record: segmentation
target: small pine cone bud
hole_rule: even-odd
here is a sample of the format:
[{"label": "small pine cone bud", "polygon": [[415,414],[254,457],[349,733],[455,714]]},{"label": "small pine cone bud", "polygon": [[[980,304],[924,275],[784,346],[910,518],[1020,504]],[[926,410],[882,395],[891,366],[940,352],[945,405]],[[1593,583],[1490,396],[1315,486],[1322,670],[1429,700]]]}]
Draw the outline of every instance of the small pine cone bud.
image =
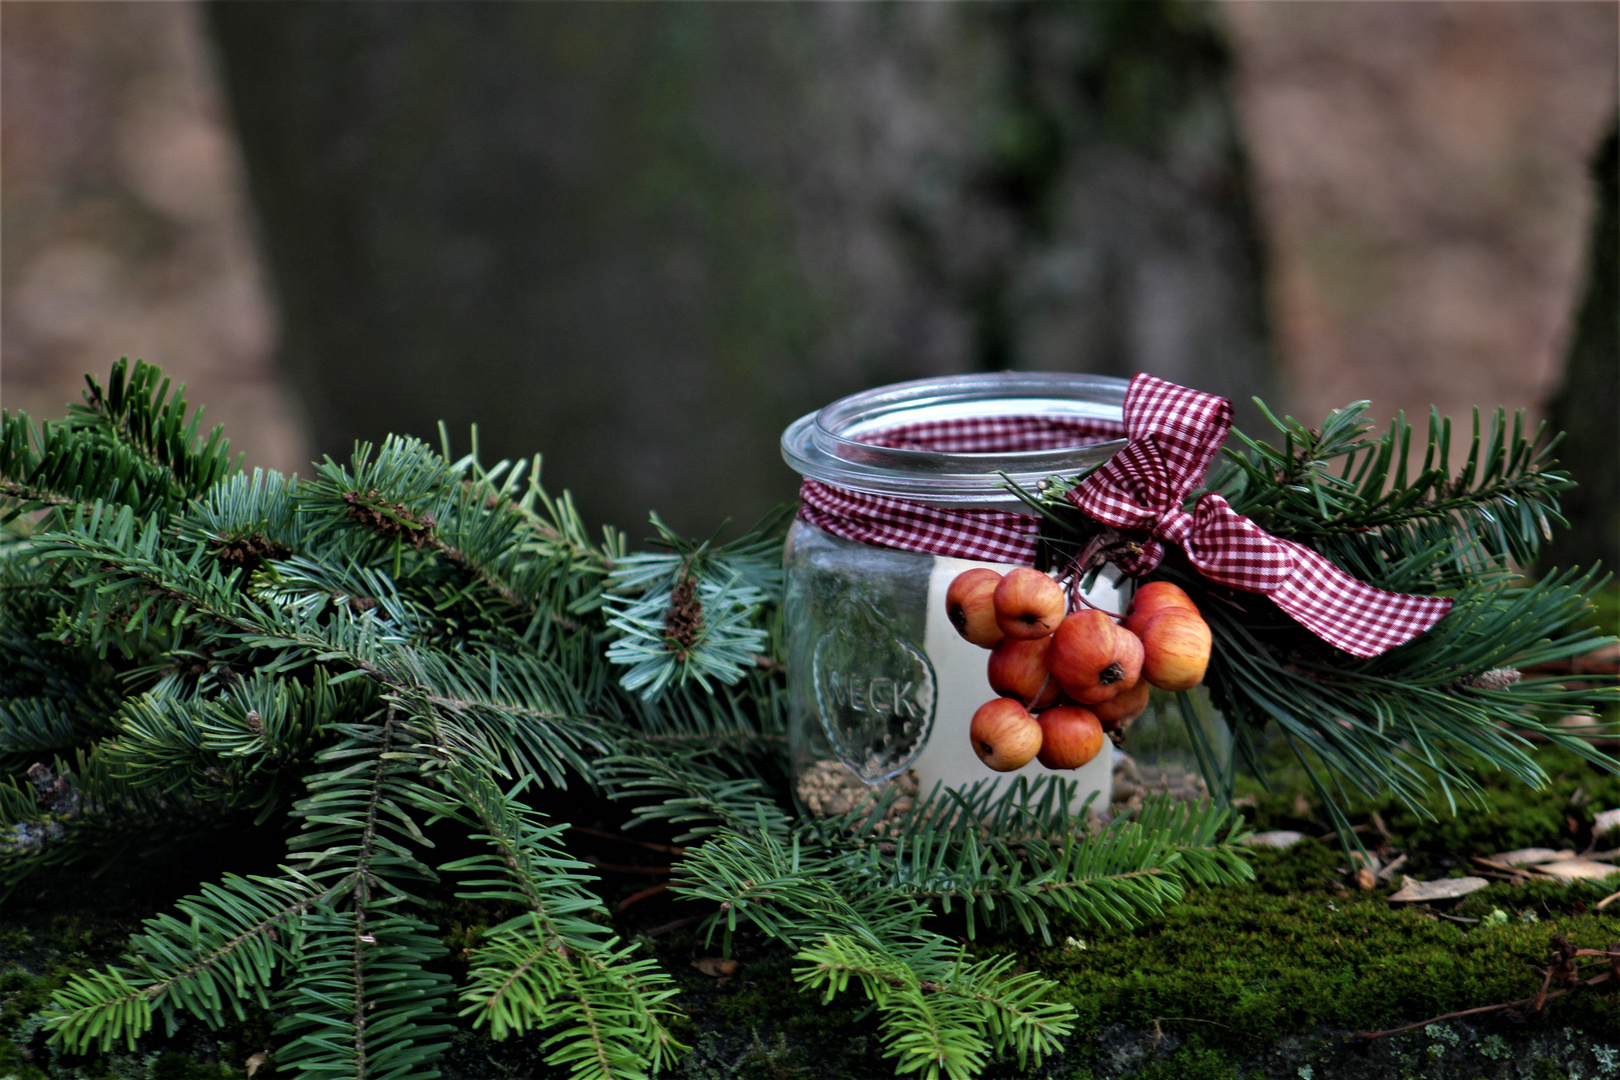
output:
[{"label": "small pine cone bud", "polygon": [[1521,672],[1512,668],[1494,668],[1483,672],[1470,675],[1451,685],[1458,689],[1503,690],[1521,680]]}]

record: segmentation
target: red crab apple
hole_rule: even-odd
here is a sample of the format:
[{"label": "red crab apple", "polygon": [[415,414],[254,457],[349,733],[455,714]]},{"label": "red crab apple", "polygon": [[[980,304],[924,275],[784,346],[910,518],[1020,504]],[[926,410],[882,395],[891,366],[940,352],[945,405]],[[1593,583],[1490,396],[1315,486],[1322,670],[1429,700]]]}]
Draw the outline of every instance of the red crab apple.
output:
[{"label": "red crab apple", "polygon": [[1135,685],[1140,675],[1143,661],[1143,644],[1137,637],[1117,624],[1103,611],[1085,608],[1066,617],[1055,634],[1048,656],[1049,668],[1065,692],[1082,704],[1090,706],[1109,700]]},{"label": "red crab apple", "polygon": [[1151,684],[1167,691],[1190,690],[1201,682],[1208,664],[1212,643],[1211,633],[1207,624],[1201,617],[1176,610],[1164,610],[1151,617],[1142,628],[1143,661],[1141,674]]},{"label": "red crab apple", "polygon": [[1000,773],[1020,769],[1036,756],[1042,746],[1042,727],[1017,699],[1002,697],[986,703],[975,712],[970,727],[970,736],[974,750],[988,767]]},{"label": "red crab apple", "polygon": [[993,595],[1002,578],[998,572],[982,567],[968,570],[957,576],[947,590],[946,605],[948,618],[961,636],[970,642],[984,648],[991,648],[1005,636],[997,624]]},{"label": "red crab apple", "polygon": [[1137,588],[1131,599],[1124,626],[1139,637],[1146,621],[1161,611],[1178,609],[1198,616],[1198,609],[1185,592],[1173,583],[1161,580],[1147,583]]},{"label": "red crab apple", "polygon": [[1051,577],[1032,568],[1020,567],[1008,572],[996,587],[993,597],[996,623],[1005,636],[1020,639],[1037,639],[1051,634],[1063,619],[1066,606],[1063,589]]},{"label": "red crab apple", "polygon": [[1149,702],[1151,686],[1147,679],[1142,678],[1133,686],[1107,701],[1091,706],[1091,710],[1097,717],[1106,732],[1123,729],[1144,712]]},{"label": "red crab apple", "polygon": [[1022,700],[1029,709],[1039,709],[1055,703],[1059,690],[1058,682],[1051,677],[1047,667],[1047,657],[1052,641],[1050,636],[1029,640],[1005,638],[996,645],[990,655],[987,673],[990,686],[997,694]]},{"label": "red crab apple", "polygon": [[1051,708],[1041,713],[1037,720],[1043,737],[1037,760],[1048,769],[1076,769],[1086,764],[1096,757],[1104,743],[1103,729],[1097,716],[1087,708],[1075,706]]}]

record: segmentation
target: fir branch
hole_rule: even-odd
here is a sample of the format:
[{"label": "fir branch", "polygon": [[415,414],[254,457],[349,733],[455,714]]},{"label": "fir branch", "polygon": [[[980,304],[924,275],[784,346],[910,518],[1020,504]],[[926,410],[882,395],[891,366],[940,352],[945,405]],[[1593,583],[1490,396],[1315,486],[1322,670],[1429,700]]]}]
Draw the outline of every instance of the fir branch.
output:
[{"label": "fir branch", "polygon": [[278,1062],[295,1066],[308,1075],[343,1075],[393,1080],[437,1077],[436,1057],[448,1044],[425,1041],[450,1032],[449,1026],[432,1022],[444,1013],[451,989],[448,977],[422,967],[445,951],[428,924],[393,910],[399,900],[416,900],[406,889],[411,880],[433,881],[436,875],[410,849],[431,846],[409,811],[432,797],[419,778],[429,756],[411,748],[407,725],[390,706],[379,724],[337,725],[346,737],[317,760],[329,768],[309,781],[309,795],[293,809],[305,826],[289,845],[304,874],[317,881],[338,880],[335,889],[306,919],[299,980],[288,989],[289,1011],[277,1031],[295,1036],[278,1055]]},{"label": "fir branch", "polygon": [[795,977],[810,990],[825,988],[822,1002],[829,1005],[854,977],[885,1019],[885,1056],[899,1059],[896,1074],[919,1073],[923,1080],[966,1080],[984,1070],[990,1051],[986,1018],[975,999],[947,992],[948,984],[926,984],[909,968],[846,937],[824,935],[820,944],[800,951],[795,957],[808,965],[795,970]]},{"label": "fir branch", "polygon": [[657,821],[690,827],[673,840],[679,845],[706,838],[725,830],[741,834],[785,837],[790,831],[789,821],[770,792],[755,777],[739,778],[706,761],[705,747],[675,750],[666,745],[641,743],[626,737],[617,751],[594,763],[594,776],[613,799],[638,802],[628,828]]},{"label": "fir branch", "polygon": [[1227,465],[1212,476],[1209,488],[1223,492],[1236,510],[1274,534],[1308,543],[1351,572],[1365,575],[1388,563],[1417,562],[1393,574],[1407,592],[1456,587],[1494,568],[1531,561],[1541,541],[1550,536],[1550,522],[1561,523],[1557,495],[1573,484],[1551,456],[1556,441],[1545,426],[1526,435],[1524,414],[1516,414],[1510,428],[1504,410],[1496,410],[1483,437],[1478,410],[1474,411],[1471,449],[1459,474],[1447,465],[1452,426],[1431,409],[1424,460],[1412,478],[1413,431],[1400,414],[1383,434],[1372,439],[1362,418],[1369,404],[1360,401],[1330,414],[1320,430],[1308,430],[1296,420],[1264,414],[1285,440],[1279,448],[1233,431],[1244,452],[1225,450]]},{"label": "fir branch", "polygon": [[164,469],[149,463],[127,445],[104,433],[79,431],[65,424],[46,423],[36,430],[25,414],[14,415],[0,413],[0,479],[7,484],[6,496],[15,501],[0,517],[0,522],[9,522],[24,513],[47,507],[58,513],[68,507],[86,507],[98,500],[126,503],[144,514],[162,514],[184,500],[183,490]]},{"label": "fir branch", "polygon": [[0,701],[0,760],[14,763],[31,762],[56,753],[67,753],[93,735],[95,728],[91,719],[82,708],[56,698],[42,697],[15,697]]},{"label": "fir branch", "polygon": [[378,888],[394,897],[413,899],[405,889],[412,881],[436,881],[436,874],[416,856],[414,848],[432,846],[408,810],[430,799],[422,774],[433,770],[437,764],[429,751],[423,750],[395,708],[388,707],[381,722],[332,725],[340,739],[316,758],[324,770],[306,780],[308,793],[291,811],[303,826],[288,844],[294,863],[304,873],[321,880],[340,875],[350,882],[350,898],[362,923]]},{"label": "fir branch", "polygon": [[238,805],[265,806],[276,799],[283,770],[306,765],[323,726],[353,718],[371,705],[364,692],[352,684],[342,689],[333,687],[325,668],[315,667],[307,684],[261,674],[235,682],[213,697],[199,692],[183,694],[165,685],[125,703],[116,719],[118,734],[103,747],[108,761],[135,785],[207,800],[223,798],[227,790]]},{"label": "fir branch", "polygon": [[452,1027],[442,1021],[451,991],[448,977],[423,965],[444,952],[430,925],[386,908],[364,912],[318,905],[301,919],[300,975],[279,997],[284,1013],[275,1031],[289,1040],[277,1050],[276,1066],[310,1078],[340,1076],[361,1080],[433,1080],[440,1075],[437,1063],[448,1048]]},{"label": "fir branch", "polygon": [[138,451],[149,464],[167,471],[181,497],[195,497],[240,466],[228,457],[229,441],[222,439],[223,427],[214,427],[205,445],[198,446],[201,409],[188,419],[182,384],[171,399],[168,395],[170,383],[156,367],[137,360],[131,368],[126,358],[114,364],[105,390],[87,375],[83,405],[69,405],[69,425],[77,429],[112,431],[122,442]]},{"label": "fir branch", "polygon": [[151,1026],[155,1012],[163,1011],[170,1035],[176,1028],[175,1010],[184,1011],[217,1027],[226,1022],[227,1011],[239,1021],[245,1019],[244,992],[268,1009],[271,980],[287,961],[298,918],[332,891],[284,867],[282,878],[226,876],[219,885],[205,885],[201,894],[180,900],[177,906],[185,921],[167,914],[144,920],[144,933],[130,938],[130,963],[72,977],[55,996],[45,1015],[52,1042],[75,1054],[96,1046],[105,1051],[122,1039],[130,1049]]},{"label": "fir branch", "polygon": [[638,554],[620,559],[609,582],[608,625],[622,636],[608,648],[607,659],[630,668],[619,680],[626,691],[639,692],[645,701],[654,701],[670,687],[681,687],[690,679],[708,691],[710,677],[727,686],[739,682],[765,644],[769,632],[757,623],[763,606],[780,594],[782,576],[779,564],[780,534],[785,516],[780,510],[737,540],[724,545],[690,543],[673,534],[654,513],[651,519],[667,552]]},{"label": "fir branch", "polygon": [[1241,847],[1241,820],[1227,808],[1175,805],[1166,800],[1149,800],[1136,820],[1121,818],[1101,828],[1070,812],[1073,784],[1042,778],[1031,784],[1015,782],[1004,794],[988,785],[977,785],[964,792],[934,790],[895,822],[884,822],[881,808],[816,822],[804,835],[809,848],[829,860],[828,874],[864,888],[964,912],[970,938],[981,920],[1011,923],[1050,942],[1050,921],[1055,914],[1095,926],[1137,926],[1182,898],[1186,882],[1232,884],[1252,879],[1252,871]]},{"label": "fir branch", "polygon": [[78,500],[56,494],[44,488],[36,488],[11,481],[0,482],[0,496],[18,501],[21,505],[18,509],[20,513],[39,508],[75,506],[81,505]]},{"label": "fir branch", "polygon": [[618,949],[616,938],[603,939],[604,928],[582,916],[608,914],[600,899],[583,887],[594,878],[580,872],[588,865],[566,857],[557,841],[566,826],[546,826],[515,798],[519,789],[503,794],[483,772],[452,765],[449,789],[457,794],[436,804],[439,814],[478,825],[492,852],[443,865],[443,872],[469,876],[458,896],[516,904],[524,913],[488,930],[475,956],[470,985],[462,991],[463,1015],[473,1015],[475,1027],[488,1022],[493,1037],[571,1023],[546,1044],[564,1043],[546,1058],[551,1065],[569,1064],[579,1080],[641,1076],[662,1066],[683,1049],[666,1027],[670,1012],[665,1003],[676,993],[672,982],[649,960],[633,960],[634,949]]},{"label": "fir branch", "polygon": [[1011,975],[1013,957],[1000,957],[968,965],[960,952],[950,965],[931,964],[924,973],[846,937],[825,934],[817,945],[802,950],[794,957],[806,965],[795,970],[795,979],[809,990],[823,989],[822,1003],[829,1005],[853,978],[885,1018],[886,1056],[899,1058],[896,1073],[920,1072],[923,1076],[964,1080],[982,1070],[991,1051],[1002,1053],[1010,1047],[1017,1053],[1021,1071],[1031,1063],[1039,1069],[1046,1055],[1062,1051],[1061,1038],[1072,1030],[1075,1013],[1073,1005],[1046,1001],[1058,987],[1055,982],[1035,974]]}]

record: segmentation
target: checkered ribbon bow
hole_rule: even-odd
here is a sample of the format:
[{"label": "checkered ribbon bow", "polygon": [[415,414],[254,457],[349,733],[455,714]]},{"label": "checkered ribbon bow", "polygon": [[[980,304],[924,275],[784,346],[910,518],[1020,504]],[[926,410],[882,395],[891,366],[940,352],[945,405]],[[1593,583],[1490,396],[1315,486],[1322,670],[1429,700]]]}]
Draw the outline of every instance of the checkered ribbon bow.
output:
[{"label": "checkered ribbon bow", "polygon": [[1237,589],[1268,595],[1283,611],[1324,640],[1356,656],[1369,658],[1414,638],[1444,617],[1452,607],[1450,599],[1391,593],[1371,587],[1341,571],[1321,555],[1300,544],[1270,535],[1234,511],[1220,494],[1205,493],[1190,512],[1182,508],[1186,495],[1199,480],[1231,425],[1232,409],[1229,400],[1196,391],[1141,373],[1132,378],[1123,406],[1128,444],[1067,494],[1069,501],[1096,520],[1116,528],[1148,531],[1149,537],[1138,552],[1114,560],[1128,575],[1143,576],[1158,566],[1165,554],[1165,542],[1180,546],[1193,566],[1209,580]]}]

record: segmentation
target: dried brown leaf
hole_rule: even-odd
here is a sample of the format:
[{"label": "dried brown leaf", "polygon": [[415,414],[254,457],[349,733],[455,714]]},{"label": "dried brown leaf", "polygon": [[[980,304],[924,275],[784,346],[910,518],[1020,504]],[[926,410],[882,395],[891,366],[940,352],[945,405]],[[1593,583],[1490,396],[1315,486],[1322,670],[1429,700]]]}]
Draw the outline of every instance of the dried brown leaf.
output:
[{"label": "dried brown leaf", "polygon": [[1485,878],[1473,877],[1447,878],[1429,882],[1416,881],[1410,877],[1404,877],[1402,888],[1387,898],[1392,902],[1419,902],[1457,898],[1471,893],[1487,886],[1489,882]]},{"label": "dried brown leaf", "polygon": [[692,961],[690,965],[703,973],[720,981],[726,981],[733,977],[741,966],[736,959],[724,959],[716,957],[703,957]]},{"label": "dried brown leaf", "polygon": [[1511,867],[1528,866],[1559,861],[1573,857],[1575,853],[1569,850],[1558,850],[1542,848],[1526,848],[1497,854],[1490,857],[1491,862]]},{"label": "dried brown leaf", "polygon": [[1538,865],[1531,868],[1538,873],[1570,881],[1584,879],[1599,880],[1620,872],[1620,867],[1587,859],[1567,859],[1561,861]]}]

